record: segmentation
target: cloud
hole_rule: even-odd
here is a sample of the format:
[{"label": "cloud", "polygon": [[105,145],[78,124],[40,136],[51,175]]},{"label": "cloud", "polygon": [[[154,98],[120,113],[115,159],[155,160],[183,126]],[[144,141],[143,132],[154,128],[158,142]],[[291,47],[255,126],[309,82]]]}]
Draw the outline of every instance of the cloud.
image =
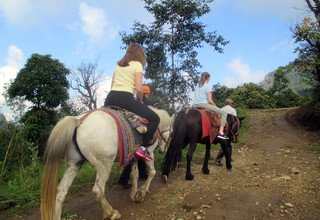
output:
[{"label": "cloud", "polygon": [[229,77],[225,77],[226,86],[229,87],[235,87],[244,83],[248,83],[250,82],[257,83],[263,80],[265,75],[268,73],[265,71],[253,71],[248,64],[242,62],[240,58],[236,58],[228,64],[227,68],[233,72],[232,76]]},{"label": "cloud", "polygon": [[108,76],[106,76],[103,81],[99,84],[99,86],[97,90],[97,106],[100,107],[104,105],[104,102],[107,95],[111,88],[111,85],[112,77]]},{"label": "cloud", "polygon": [[73,0],[54,0],[56,1],[48,0],[22,0],[16,1],[0,0],[0,12],[9,23],[20,26],[31,26],[36,25],[40,23],[44,23],[47,18],[51,16],[55,16],[63,14],[63,16],[58,16],[64,18],[68,15],[75,4]]},{"label": "cloud", "polygon": [[89,43],[92,45],[98,46],[100,47],[104,47],[113,41],[117,36],[118,31],[117,30],[112,24],[105,12],[102,8],[94,7],[89,6],[86,2],[84,2],[80,4],[80,9],[79,14],[82,22],[81,29],[83,33],[87,35],[89,39]]},{"label": "cloud", "polygon": [[11,23],[19,25],[27,22],[31,23],[35,21],[33,21],[34,16],[28,16],[33,14],[34,8],[31,0],[20,0],[19,3],[12,1],[0,0],[0,10],[6,19]]},{"label": "cloud", "polygon": [[2,67],[0,67],[0,79],[1,77],[0,86],[0,105],[3,105],[5,100],[3,95],[4,91],[4,86],[16,77],[17,74],[23,65],[25,61],[24,55],[21,49],[14,45],[10,45],[8,49],[6,61],[6,65]]}]

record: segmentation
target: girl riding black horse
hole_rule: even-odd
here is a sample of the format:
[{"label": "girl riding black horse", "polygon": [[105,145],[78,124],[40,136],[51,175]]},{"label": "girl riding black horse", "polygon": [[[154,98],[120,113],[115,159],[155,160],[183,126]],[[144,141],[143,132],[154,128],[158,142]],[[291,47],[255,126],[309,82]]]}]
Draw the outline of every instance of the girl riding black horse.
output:
[{"label": "girl riding black horse", "polygon": [[183,110],[178,113],[175,119],[173,126],[173,132],[171,141],[162,165],[162,181],[166,182],[170,172],[174,170],[181,159],[182,151],[185,147],[189,145],[189,149],[187,153],[187,159],[186,180],[193,180],[194,177],[191,171],[191,163],[195,149],[196,149],[197,143],[205,144],[206,148],[204,160],[202,170],[204,174],[209,174],[208,161],[210,157],[210,148],[212,143],[215,144],[220,143],[225,155],[227,169],[232,170],[231,159],[231,142],[237,142],[237,139],[240,126],[240,120],[235,116],[227,114],[227,128],[226,133],[229,139],[223,139],[215,137],[211,144],[209,136],[202,138],[202,118],[201,114],[198,109],[192,108],[187,111]]}]

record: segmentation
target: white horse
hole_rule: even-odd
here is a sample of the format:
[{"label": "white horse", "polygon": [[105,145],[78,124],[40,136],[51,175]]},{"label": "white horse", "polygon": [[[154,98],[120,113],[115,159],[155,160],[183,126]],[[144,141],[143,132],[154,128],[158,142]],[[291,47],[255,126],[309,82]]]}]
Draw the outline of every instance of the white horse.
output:
[{"label": "white horse", "polygon": [[[111,115],[99,110],[91,112],[83,121],[79,120],[85,115],[74,116],[67,116],[60,120],[53,129],[48,140],[45,153],[42,175],[41,202],[41,216],[42,220],[60,220],[62,209],[62,204],[73,181],[82,164],[87,160],[96,169],[96,179],[92,190],[95,195],[96,200],[101,204],[103,211],[103,219],[119,219],[121,216],[119,212],[111,207],[105,196],[105,186],[110,174],[115,159],[118,153],[118,139],[117,124]],[[138,179],[139,173],[136,160],[133,161],[131,174],[132,182],[131,199],[136,202],[142,202],[153,178],[156,172],[154,165],[154,161],[145,161],[148,168],[148,178],[144,184],[138,190]],[[160,138],[151,146],[147,148],[154,159],[153,151],[158,145],[158,152],[163,153],[171,135],[171,127],[173,120],[166,111],[150,107],[153,110],[160,116],[160,123],[158,127],[160,133]],[[59,169],[60,163],[64,157],[66,161],[66,170],[58,186]]]}]

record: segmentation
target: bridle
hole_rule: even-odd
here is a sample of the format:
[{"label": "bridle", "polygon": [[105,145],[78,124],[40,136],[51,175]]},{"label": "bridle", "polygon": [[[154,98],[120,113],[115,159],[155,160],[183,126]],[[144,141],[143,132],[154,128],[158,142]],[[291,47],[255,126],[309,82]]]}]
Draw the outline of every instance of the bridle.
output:
[{"label": "bridle", "polygon": [[[166,146],[170,143],[172,136],[172,130],[171,125],[169,128],[163,131],[159,131],[161,130],[158,128],[157,129],[159,133],[160,137],[166,144]],[[163,134],[169,131],[170,132],[169,136],[166,140],[163,135]]]}]

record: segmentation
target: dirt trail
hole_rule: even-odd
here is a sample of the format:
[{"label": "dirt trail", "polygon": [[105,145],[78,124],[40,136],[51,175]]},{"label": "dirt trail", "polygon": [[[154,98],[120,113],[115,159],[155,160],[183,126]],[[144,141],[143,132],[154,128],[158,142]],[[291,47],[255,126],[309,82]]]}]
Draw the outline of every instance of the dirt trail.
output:
[{"label": "dirt trail", "polygon": [[[235,146],[233,157],[233,171],[227,171],[225,167],[219,167],[210,162],[211,173],[207,175],[202,174],[201,165],[192,165],[195,178],[192,182],[184,180],[185,168],[181,168],[170,175],[168,183],[162,184],[158,174],[152,183],[151,192],[141,204],[133,203],[130,199],[130,192],[117,185],[108,190],[107,197],[112,206],[119,210],[124,220],[140,220],[151,219],[167,220],[206,219],[213,220],[281,219],[320,219],[320,156],[319,152],[305,150],[305,146],[320,146],[320,133],[311,133],[292,126],[285,121],[286,108],[281,110],[257,110],[249,111],[251,122],[251,127],[248,139],[245,145],[240,148]],[[70,219],[77,219],[96,220],[101,219],[101,208],[90,193],[90,188],[82,193],[75,196],[69,196],[64,204],[64,213],[75,213]],[[39,219],[39,214],[18,217],[14,218],[28,220]],[[217,155],[217,148],[211,154]]]}]

